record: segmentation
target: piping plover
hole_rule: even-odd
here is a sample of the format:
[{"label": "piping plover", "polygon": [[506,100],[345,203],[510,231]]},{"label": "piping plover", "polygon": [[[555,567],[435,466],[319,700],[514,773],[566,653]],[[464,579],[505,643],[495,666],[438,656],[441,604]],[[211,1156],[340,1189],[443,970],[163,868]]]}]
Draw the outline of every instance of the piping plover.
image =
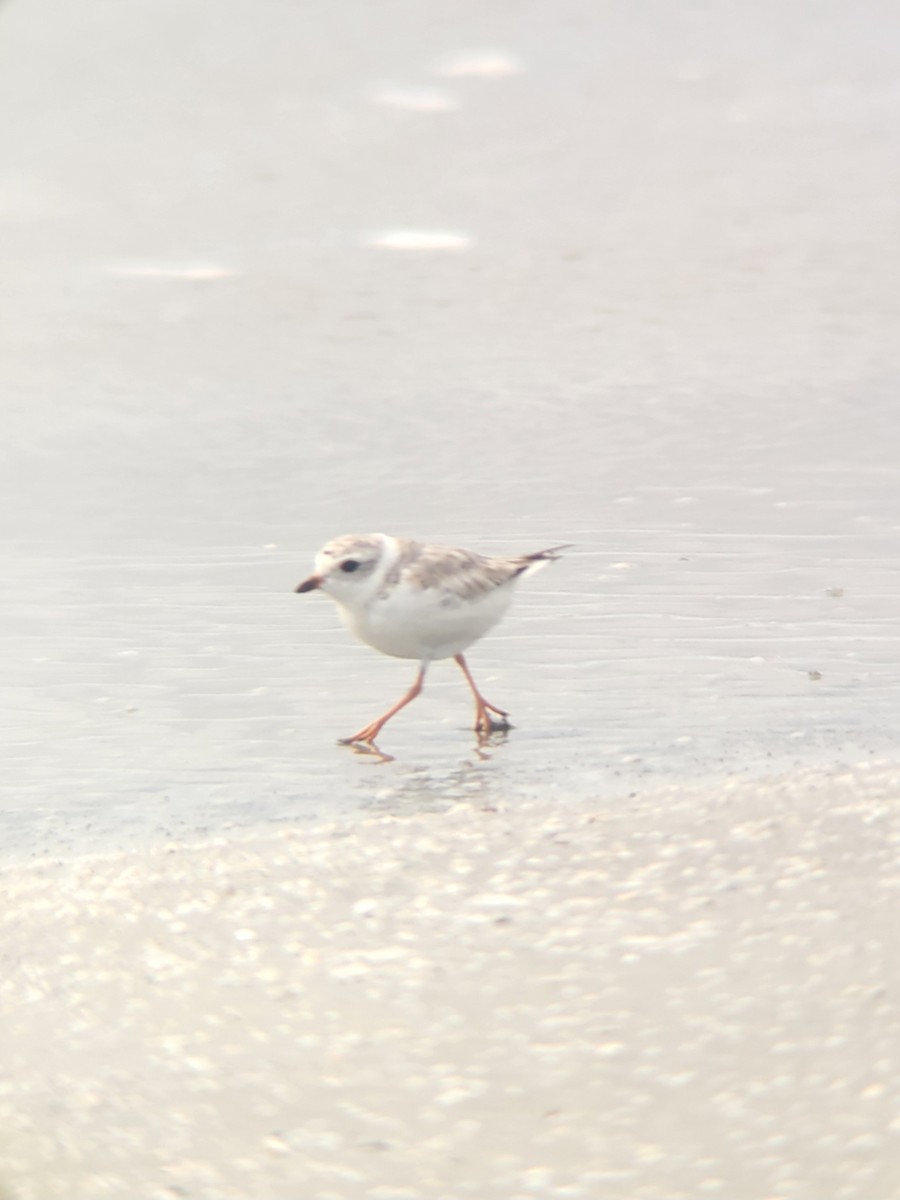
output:
[{"label": "piping plover", "polygon": [[[452,657],[462,670],[476,700],[476,731],[481,734],[508,727],[507,714],[480,695],[462,652],[496,625],[509,607],[517,580],[557,558],[564,545],[521,556],[487,557],[465,549],[431,545],[379,533],[366,535],[346,535],[331,541],[316,554],[314,573],[294,589],[301,594],[320,588],[337,603],[345,623],[358,638],[386,655],[419,660],[419,669],[412,687],[391,709],[342,742],[372,744],[384,725],[421,692],[427,668],[432,661]],[[491,719],[490,712],[502,718],[499,723]]]}]

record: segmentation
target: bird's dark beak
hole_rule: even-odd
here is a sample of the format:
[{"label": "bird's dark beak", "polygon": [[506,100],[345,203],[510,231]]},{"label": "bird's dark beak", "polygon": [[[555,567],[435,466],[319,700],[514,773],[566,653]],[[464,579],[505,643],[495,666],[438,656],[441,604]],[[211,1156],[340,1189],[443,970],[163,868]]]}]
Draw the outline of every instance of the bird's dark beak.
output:
[{"label": "bird's dark beak", "polygon": [[319,575],[313,575],[301,583],[294,589],[296,593],[305,593],[319,588],[322,583],[322,577]]}]

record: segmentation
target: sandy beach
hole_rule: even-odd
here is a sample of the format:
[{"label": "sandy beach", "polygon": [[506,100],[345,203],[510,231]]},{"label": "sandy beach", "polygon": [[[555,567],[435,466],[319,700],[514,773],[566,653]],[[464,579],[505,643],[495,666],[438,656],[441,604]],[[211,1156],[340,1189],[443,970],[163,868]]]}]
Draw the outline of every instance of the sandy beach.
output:
[{"label": "sandy beach", "polygon": [[[900,864],[900,403],[900,89],[898,9],[880,0],[757,1],[595,0],[217,0],[19,0],[0,6],[0,186],[3,316],[0,320],[0,1200],[896,1200],[900,1193]],[[508,738],[477,745],[465,683],[452,663],[434,663],[423,695],[384,730],[382,764],[335,745],[404,694],[415,667],[353,643],[325,596],[293,592],[330,537],[376,530],[503,556],[574,544],[522,591],[508,619],[466,655],[484,693],[513,716]]]},{"label": "sandy beach", "polygon": [[891,1198],[899,1188],[900,1011],[895,1003],[900,769],[876,763],[835,771],[575,801],[523,802],[498,810],[459,804],[444,812],[230,838],[11,867],[4,872],[0,1172],[9,1200],[191,1197],[344,1200],[503,1200],[538,1196],[613,1200]]}]

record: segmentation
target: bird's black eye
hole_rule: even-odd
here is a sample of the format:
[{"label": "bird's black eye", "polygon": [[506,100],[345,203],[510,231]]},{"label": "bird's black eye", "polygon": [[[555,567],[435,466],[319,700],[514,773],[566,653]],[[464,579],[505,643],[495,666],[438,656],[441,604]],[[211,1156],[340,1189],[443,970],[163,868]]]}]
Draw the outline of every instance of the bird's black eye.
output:
[{"label": "bird's black eye", "polygon": [[341,562],[341,570],[348,573],[351,573],[357,570],[360,564],[357,560],[349,559]]}]

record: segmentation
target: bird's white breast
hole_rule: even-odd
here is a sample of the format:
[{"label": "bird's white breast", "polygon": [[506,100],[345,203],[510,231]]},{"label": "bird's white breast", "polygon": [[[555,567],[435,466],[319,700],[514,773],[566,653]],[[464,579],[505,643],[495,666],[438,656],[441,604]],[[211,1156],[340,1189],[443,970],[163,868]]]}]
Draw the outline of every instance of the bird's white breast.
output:
[{"label": "bird's white breast", "polygon": [[344,618],[357,637],[381,652],[395,657],[430,660],[446,658],[460,653],[485,634],[503,617],[513,597],[513,580],[474,599],[462,599],[446,588],[421,588],[401,582],[378,593],[359,606],[341,605]]}]

